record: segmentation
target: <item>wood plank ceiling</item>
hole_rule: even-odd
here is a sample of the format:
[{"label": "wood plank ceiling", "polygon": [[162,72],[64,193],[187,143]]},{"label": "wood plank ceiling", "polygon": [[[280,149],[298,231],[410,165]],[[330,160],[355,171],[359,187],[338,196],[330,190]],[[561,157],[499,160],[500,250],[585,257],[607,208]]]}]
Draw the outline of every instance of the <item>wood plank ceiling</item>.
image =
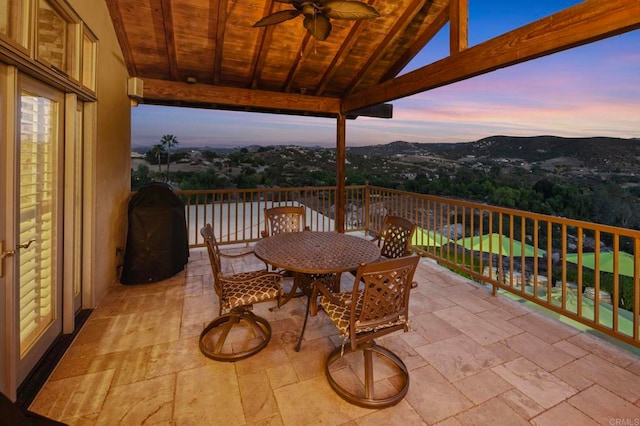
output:
[{"label": "wood plank ceiling", "polygon": [[[326,41],[317,41],[306,33],[301,17],[273,26],[253,29],[252,24],[274,11],[290,9],[291,5],[269,0],[106,0],[130,75],[144,80],[144,103],[334,116],[341,112],[367,107],[520,62],[640,27],[640,3],[636,0],[588,0],[562,12],[467,50],[467,0],[366,0],[382,14],[379,18],[359,21],[332,20],[333,31]],[[450,21],[451,53],[449,57],[399,78],[395,78],[409,62]]]}]

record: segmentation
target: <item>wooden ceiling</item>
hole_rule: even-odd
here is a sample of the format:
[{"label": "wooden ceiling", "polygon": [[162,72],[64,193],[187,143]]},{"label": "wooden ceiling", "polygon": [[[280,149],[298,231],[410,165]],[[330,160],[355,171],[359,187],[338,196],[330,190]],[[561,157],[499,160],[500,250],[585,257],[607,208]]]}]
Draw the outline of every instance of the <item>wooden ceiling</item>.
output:
[{"label": "wooden ceiling", "polygon": [[[315,41],[303,27],[301,17],[271,27],[253,28],[252,24],[270,13],[292,7],[272,0],[106,0],[130,75],[144,80],[144,103],[332,116],[368,107],[464,79],[499,68],[624,32],[640,28],[640,3],[636,0],[588,0],[571,8],[476,46],[467,49],[467,0],[366,0],[382,14],[379,18],[359,21],[332,20],[333,31],[326,41]],[[451,53],[449,57],[397,78],[396,77],[409,62],[449,22]]]}]

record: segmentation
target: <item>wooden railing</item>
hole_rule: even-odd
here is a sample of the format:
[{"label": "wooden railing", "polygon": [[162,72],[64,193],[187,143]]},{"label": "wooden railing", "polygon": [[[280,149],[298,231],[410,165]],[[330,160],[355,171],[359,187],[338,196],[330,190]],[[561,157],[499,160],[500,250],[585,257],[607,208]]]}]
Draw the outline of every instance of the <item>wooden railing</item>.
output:
[{"label": "wooden railing", "polygon": [[[176,191],[186,205],[186,216],[190,247],[204,246],[204,242],[198,231],[207,223],[212,223],[218,243],[222,245],[254,242],[260,238],[261,231],[265,229],[264,209],[278,205],[303,205],[307,207],[307,223],[313,231],[334,231],[334,211],[336,187],[314,187],[312,188],[251,189],[243,190],[204,190]],[[366,216],[361,210],[347,215],[347,232],[365,230],[365,222],[356,218]],[[347,188],[347,198],[364,208],[365,186]]]},{"label": "wooden railing", "polygon": [[[392,190],[365,185],[346,187],[345,232],[361,231],[373,234],[380,232],[385,214],[402,216],[411,220],[419,226],[414,242],[414,251],[490,287],[494,293],[501,291],[508,295],[529,301],[614,337],[620,341],[640,347],[639,325],[640,291],[640,231],[626,229],[452,199]],[[304,205],[308,208],[306,221],[312,230],[326,231],[334,229],[335,187],[198,191],[178,191],[187,206],[186,210],[191,247],[203,245],[198,230],[207,222],[211,223],[221,244],[249,243],[258,240],[264,226],[264,208],[274,205]],[[615,259],[610,267],[604,261],[609,257]]]}]

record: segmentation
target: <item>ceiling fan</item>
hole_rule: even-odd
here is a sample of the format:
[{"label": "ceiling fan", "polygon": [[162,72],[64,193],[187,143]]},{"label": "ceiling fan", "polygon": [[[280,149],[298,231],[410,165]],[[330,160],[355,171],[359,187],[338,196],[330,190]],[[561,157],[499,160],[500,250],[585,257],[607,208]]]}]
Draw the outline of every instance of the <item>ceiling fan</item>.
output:
[{"label": "ceiling fan", "polygon": [[265,17],[256,22],[252,27],[262,27],[281,23],[294,18],[300,15],[304,16],[303,25],[309,33],[317,40],[323,41],[328,37],[331,31],[332,27],[330,19],[355,20],[376,18],[381,14],[373,7],[361,1],[355,0],[274,0],[281,3],[285,3],[293,5],[294,9],[285,10],[276,12]]}]

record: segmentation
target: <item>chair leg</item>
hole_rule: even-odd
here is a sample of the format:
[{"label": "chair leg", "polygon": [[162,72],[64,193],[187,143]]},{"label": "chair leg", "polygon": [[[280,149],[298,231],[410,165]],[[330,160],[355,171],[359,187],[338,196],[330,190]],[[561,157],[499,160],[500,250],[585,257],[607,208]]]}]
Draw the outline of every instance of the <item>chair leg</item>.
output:
[{"label": "chair leg", "polygon": [[[268,321],[241,307],[232,309],[229,313],[220,316],[211,321],[200,334],[199,345],[201,352],[207,357],[218,361],[231,362],[247,358],[257,353],[266,347],[270,340],[271,336],[271,327]],[[247,347],[243,345],[243,350],[235,351],[233,342],[227,342],[227,339],[234,329],[238,329],[241,327],[249,328],[253,333],[255,337],[256,343]]]},{"label": "chair leg", "polygon": [[[337,394],[348,402],[363,407],[377,409],[389,407],[395,405],[403,399],[408,391],[409,387],[409,375],[407,367],[399,357],[392,352],[385,348],[377,345],[373,340],[357,347],[354,351],[350,346],[344,348],[344,353],[342,347],[338,347],[332,351],[328,357],[325,367],[325,374],[330,385]],[[331,373],[331,365],[342,357],[348,354],[362,350],[364,358],[364,382],[361,392],[355,393],[346,389],[335,380]],[[402,380],[399,390],[391,395],[377,397],[374,387],[374,353],[385,358],[396,367]]]}]

